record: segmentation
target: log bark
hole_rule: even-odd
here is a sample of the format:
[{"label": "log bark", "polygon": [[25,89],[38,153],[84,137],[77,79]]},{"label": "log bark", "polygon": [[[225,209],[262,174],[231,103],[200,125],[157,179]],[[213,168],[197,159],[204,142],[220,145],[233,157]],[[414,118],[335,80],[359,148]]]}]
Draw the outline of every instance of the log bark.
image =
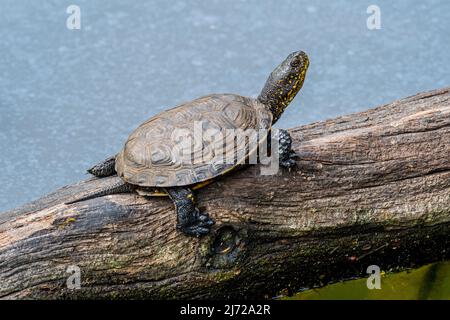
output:
[{"label": "log bark", "polygon": [[[198,239],[185,236],[175,230],[176,218],[169,198],[145,198],[130,194],[108,196],[70,205],[62,204],[70,198],[93,191],[116,177],[86,180],[66,187],[18,209],[0,214],[0,298],[138,298],[164,299],[185,298],[266,298],[353,277],[367,276],[366,270],[369,265],[378,265],[384,272],[413,267],[450,257],[450,87],[413,96],[370,110],[296,128],[290,130],[297,155],[297,169],[272,176],[261,176],[257,165],[226,175],[197,193],[200,208],[207,211],[217,221],[210,235]],[[78,266],[82,277],[79,290],[67,288],[74,271],[68,266]]]}]

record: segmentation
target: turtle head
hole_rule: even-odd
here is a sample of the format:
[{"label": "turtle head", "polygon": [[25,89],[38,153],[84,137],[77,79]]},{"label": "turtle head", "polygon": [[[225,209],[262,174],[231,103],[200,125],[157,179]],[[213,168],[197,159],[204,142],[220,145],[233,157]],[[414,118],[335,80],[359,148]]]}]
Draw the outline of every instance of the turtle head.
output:
[{"label": "turtle head", "polygon": [[285,109],[294,98],[301,88],[303,84],[309,64],[308,56],[302,51],[292,52],[280,65],[275,68],[268,78],[264,87],[258,98],[259,101],[269,107],[273,115],[273,122],[277,121]]}]

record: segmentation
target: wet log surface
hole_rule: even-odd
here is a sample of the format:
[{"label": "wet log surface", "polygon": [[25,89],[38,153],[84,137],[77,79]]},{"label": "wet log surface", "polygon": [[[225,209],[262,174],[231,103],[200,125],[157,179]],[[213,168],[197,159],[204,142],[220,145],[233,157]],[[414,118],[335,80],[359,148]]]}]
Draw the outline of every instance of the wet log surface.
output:
[{"label": "wet log surface", "polygon": [[[210,234],[200,239],[187,237],[175,230],[176,217],[169,198],[144,198],[133,194],[112,195],[70,205],[63,204],[68,199],[91,191],[118,177],[92,179],[68,186],[18,209],[0,214],[0,298],[139,298],[162,299],[185,298],[265,298],[352,277],[367,276],[366,270],[369,265],[378,265],[384,272],[412,267],[450,257],[450,87],[420,94],[363,112],[291,129],[297,158],[297,170],[284,171],[275,176],[261,176],[257,165],[230,174],[197,192],[199,207],[207,212],[217,221]],[[80,267],[81,281],[79,289],[68,289],[66,283],[70,275],[69,266]]]}]

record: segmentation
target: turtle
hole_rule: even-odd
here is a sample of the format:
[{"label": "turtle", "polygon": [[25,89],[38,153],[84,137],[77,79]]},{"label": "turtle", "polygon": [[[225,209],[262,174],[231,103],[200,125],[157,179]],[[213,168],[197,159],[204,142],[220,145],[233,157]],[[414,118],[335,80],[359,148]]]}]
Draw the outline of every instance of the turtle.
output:
[{"label": "turtle", "polygon": [[[73,203],[107,195],[123,193],[136,193],[143,196],[169,196],[174,205],[177,216],[176,228],[186,235],[199,237],[208,234],[214,222],[206,212],[201,212],[196,205],[194,191],[211,183],[216,177],[224,175],[242,165],[249,156],[256,152],[256,148],[250,148],[248,140],[244,137],[232,145],[234,149],[249,149],[246,153],[233,153],[233,162],[210,161],[191,161],[199,158],[195,152],[200,150],[201,158],[206,154],[221,155],[224,150],[223,143],[215,143],[211,140],[194,143],[194,147],[187,150],[185,156],[189,161],[181,161],[174,151],[181,136],[196,141],[195,124],[199,124],[201,133],[208,129],[226,136],[230,130],[244,130],[248,129],[263,130],[262,138],[267,138],[274,123],[279,119],[283,112],[302,87],[309,64],[309,58],[304,51],[297,51],[292,53],[272,71],[261,92],[257,98],[246,97],[235,94],[211,94],[177,106],[153,116],[134,130],[119,153],[99,163],[87,171],[98,178],[116,175],[121,179],[115,179],[102,189],[65,203],[68,205]],[[278,157],[280,166],[290,170],[295,164],[294,153],[291,149],[292,140],[287,130],[279,129],[278,134]]]}]

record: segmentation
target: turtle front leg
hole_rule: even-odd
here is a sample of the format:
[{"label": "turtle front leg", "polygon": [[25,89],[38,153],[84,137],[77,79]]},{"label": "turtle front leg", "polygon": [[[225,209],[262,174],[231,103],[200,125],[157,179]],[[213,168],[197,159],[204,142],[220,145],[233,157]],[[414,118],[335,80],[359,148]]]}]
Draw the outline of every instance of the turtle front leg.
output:
[{"label": "turtle front leg", "polygon": [[282,167],[290,170],[292,168],[296,165],[296,161],[294,159],[295,152],[291,149],[292,143],[292,139],[289,134],[287,130],[282,129],[278,129],[278,138],[279,146],[278,144],[279,160],[280,166]]},{"label": "turtle front leg", "polygon": [[175,187],[171,188],[166,188],[166,190],[174,204],[178,220],[177,225],[177,229],[188,235],[199,237],[210,232],[210,227],[214,224],[213,220],[209,218],[208,214],[204,213],[200,213],[200,210],[195,205],[194,193],[190,188],[184,187]]}]

